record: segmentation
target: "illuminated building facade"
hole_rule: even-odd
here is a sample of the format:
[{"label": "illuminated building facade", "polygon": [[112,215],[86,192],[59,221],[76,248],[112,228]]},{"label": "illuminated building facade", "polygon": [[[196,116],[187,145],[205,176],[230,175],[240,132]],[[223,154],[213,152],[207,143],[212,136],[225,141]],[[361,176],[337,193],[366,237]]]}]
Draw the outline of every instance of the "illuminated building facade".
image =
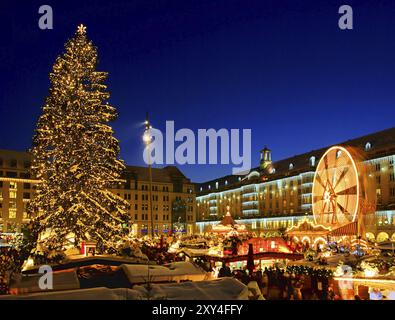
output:
[{"label": "illuminated building facade", "polygon": [[[226,207],[229,206],[231,215],[236,219],[242,219],[243,223],[247,225],[250,230],[254,231],[259,235],[272,235],[280,233],[285,229],[294,225],[306,217],[313,219],[312,212],[312,189],[314,174],[319,160],[329,147],[316,150],[278,161],[272,161],[271,152],[266,146],[261,152],[260,165],[252,170],[245,176],[238,176],[230,175],[203,183],[197,185],[197,232],[207,232],[209,225],[221,219],[226,212]],[[342,146],[357,148],[363,156],[365,162],[369,163],[373,169],[369,172],[369,177],[374,185],[376,198],[375,232],[369,232],[368,237],[380,241],[388,239],[395,239],[395,180],[394,175],[395,143],[395,127],[338,144]]]},{"label": "illuminated building facade", "polygon": [[[185,177],[179,169],[173,166],[162,168],[152,168],[152,209],[154,232],[160,234],[166,234],[173,230],[189,234],[193,233],[196,217],[196,203],[194,185],[189,179]],[[6,150],[0,150],[0,232],[8,233],[19,232],[22,224],[29,222],[30,218],[27,213],[26,208],[29,200],[33,198],[36,186],[39,182],[30,176],[31,157],[30,153]],[[147,167],[127,166],[122,177],[126,182],[111,190],[130,202],[130,214],[133,222],[132,231],[137,235],[151,234],[151,216],[149,196],[149,177]]]}]

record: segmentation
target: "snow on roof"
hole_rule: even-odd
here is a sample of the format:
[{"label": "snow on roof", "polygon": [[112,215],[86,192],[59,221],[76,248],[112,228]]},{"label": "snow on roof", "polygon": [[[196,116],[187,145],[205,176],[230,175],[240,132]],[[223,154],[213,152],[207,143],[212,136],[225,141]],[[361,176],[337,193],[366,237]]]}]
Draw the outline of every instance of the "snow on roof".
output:
[{"label": "snow on roof", "polygon": [[[177,282],[185,280],[197,281],[201,281],[207,279],[210,275],[204,271],[196,265],[190,262],[175,262],[170,264],[162,265],[150,265],[149,268],[150,282]],[[123,264],[120,267],[124,272],[128,279],[130,283],[144,283],[148,281],[148,265],[127,265]]]},{"label": "snow on roof", "polygon": [[165,284],[152,284],[152,288],[149,294],[145,287],[141,286],[134,286],[133,289],[126,288],[112,289],[102,287],[96,288],[61,291],[49,291],[42,293],[35,293],[20,295],[8,295],[0,296],[0,300],[136,300],[153,299],[158,300],[162,299],[171,300],[248,300],[249,291],[247,286],[233,278],[222,278],[210,281],[189,282]]},{"label": "snow on roof", "polygon": [[[100,255],[90,256],[86,257],[82,255],[76,256],[69,256],[67,260],[64,261],[60,264],[54,264],[50,266],[55,270],[60,270],[96,264],[100,264],[117,266],[123,264],[147,264],[148,259],[133,257],[120,257],[112,255]],[[40,266],[33,265],[22,271],[26,274],[37,273]]]},{"label": "snow on roof", "polygon": [[187,248],[183,248],[179,251],[182,252],[186,255],[190,257],[199,256],[201,256],[208,255],[209,251],[209,249],[199,249]]},{"label": "snow on roof", "polygon": [[141,257],[129,257],[125,256],[125,257],[110,255],[96,255],[94,256],[82,257],[71,259],[70,260],[74,262],[78,261],[93,261],[98,260],[119,263],[117,262],[130,263],[136,264],[143,263],[147,263],[148,259],[145,255]]},{"label": "snow on roof", "polygon": [[[153,284],[150,293],[149,292],[150,299],[183,300],[248,300],[249,291],[247,286],[233,278],[223,278],[209,281],[189,282],[185,282],[177,284]],[[134,286],[133,289],[140,292],[143,296],[147,297],[147,290],[142,286]]]},{"label": "snow on roof", "polygon": [[[80,289],[80,284],[75,270],[71,271],[67,271],[58,273],[53,273],[53,291],[65,290]],[[36,275],[24,276],[15,284],[10,288],[19,293],[25,293],[40,292],[44,291],[39,287],[39,280],[44,274],[34,274]]]},{"label": "snow on roof", "polygon": [[116,289],[112,289],[101,287],[97,288],[83,289],[76,290],[58,291],[48,291],[44,293],[37,293],[22,295],[8,295],[0,296],[0,300],[139,300],[144,298],[138,291],[125,288]]},{"label": "snow on roof", "polygon": [[345,264],[351,263],[356,261],[357,259],[354,255],[336,254],[326,258],[327,264],[328,265],[320,265],[316,262],[318,261],[308,261],[304,259],[300,260],[292,261],[288,262],[288,265],[303,265],[313,267],[334,268],[342,261]]}]

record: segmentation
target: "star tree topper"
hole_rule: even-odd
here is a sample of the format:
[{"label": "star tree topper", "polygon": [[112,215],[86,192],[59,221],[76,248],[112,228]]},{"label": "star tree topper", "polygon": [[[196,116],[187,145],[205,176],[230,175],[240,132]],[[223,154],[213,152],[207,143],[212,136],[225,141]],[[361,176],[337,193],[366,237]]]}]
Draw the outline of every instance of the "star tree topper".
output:
[{"label": "star tree topper", "polygon": [[86,27],[82,24],[80,24],[77,28],[77,33],[81,35],[87,34],[86,33]]}]

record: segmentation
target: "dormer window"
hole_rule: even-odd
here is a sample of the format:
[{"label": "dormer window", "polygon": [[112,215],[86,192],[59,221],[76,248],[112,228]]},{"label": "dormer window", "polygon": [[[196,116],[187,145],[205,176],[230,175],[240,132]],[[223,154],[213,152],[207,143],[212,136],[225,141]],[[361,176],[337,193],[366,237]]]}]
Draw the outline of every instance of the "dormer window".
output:
[{"label": "dormer window", "polygon": [[200,191],[204,190],[202,189],[204,188],[200,187]]},{"label": "dormer window", "polygon": [[372,146],[370,142],[367,142],[365,146],[365,151],[369,151],[370,150]]},{"label": "dormer window", "polygon": [[343,151],[339,150],[336,152],[336,158],[339,158],[341,156],[342,152]]},{"label": "dormer window", "polygon": [[315,156],[311,156],[313,157],[310,157],[309,162],[310,166],[314,167],[315,165],[316,160]]},{"label": "dormer window", "polygon": [[215,184],[216,189],[218,189],[219,185],[219,183],[217,181]]},{"label": "dormer window", "polygon": [[209,184],[208,189],[211,190],[211,185],[210,186]]},{"label": "dormer window", "polygon": [[226,180],[225,182],[225,186],[227,186],[228,185],[228,181]]},{"label": "dormer window", "polygon": [[293,163],[290,163],[289,166],[289,170],[292,170],[294,167]]}]

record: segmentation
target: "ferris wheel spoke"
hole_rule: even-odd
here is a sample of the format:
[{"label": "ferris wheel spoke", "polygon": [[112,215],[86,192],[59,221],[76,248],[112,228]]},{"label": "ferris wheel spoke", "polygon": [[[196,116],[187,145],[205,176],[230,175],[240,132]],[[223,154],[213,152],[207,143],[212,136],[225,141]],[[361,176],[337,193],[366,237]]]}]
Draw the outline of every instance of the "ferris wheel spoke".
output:
[{"label": "ferris wheel spoke", "polygon": [[326,169],[328,172],[328,157],[326,154],[323,160],[324,160],[325,171]]},{"label": "ferris wheel spoke", "polygon": [[316,176],[316,181],[325,189],[326,188],[322,180],[320,175],[317,173]]},{"label": "ferris wheel spoke", "polygon": [[326,204],[328,203],[324,202],[324,204],[322,208],[322,213],[325,213]]},{"label": "ferris wheel spoke", "polygon": [[318,202],[323,200],[323,197],[321,196],[313,196],[313,201],[314,203],[318,203]]},{"label": "ferris wheel spoke", "polygon": [[337,204],[336,202],[338,208],[340,209],[343,214],[347,216],[351,215],[351,213],[346,210],[341,204],[337,202]]},{"label": "ferris wheel spoke", "polygon": [[350,187],[349,187],[338,192],[336,192],[336,195],[356,195],[357,193],[357,186],[355,185]]},{"label": "ferris wheel spoke", "polygon": [[335,184],[334,185],[334,189],[336,189],[336,188],[340,182],[344,179],[349,170],[348,167],[345,167],[340,175],[337,180]]}]

